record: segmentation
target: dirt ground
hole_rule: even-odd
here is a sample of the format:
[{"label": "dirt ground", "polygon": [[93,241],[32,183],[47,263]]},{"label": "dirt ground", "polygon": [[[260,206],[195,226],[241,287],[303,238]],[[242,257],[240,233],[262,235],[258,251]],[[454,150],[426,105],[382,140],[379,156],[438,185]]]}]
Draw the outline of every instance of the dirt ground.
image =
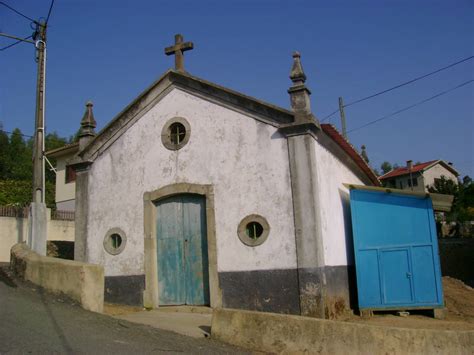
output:
[{"label": "dirt ground", "polygon": [[145,308],[131,306],[121,305],[108,303],[104,303],[104,311],[103,313],[108,315],[113,316],[128,314],[143,311],[144,309]]},{"label": "dirt ground", "polygon": [[445,319],[441,320],[432,318],[427,312],[417,311],[419,312],[410,311],[410,315],[406,317],[397,316],[395,312],[379,313],[376,312],[374,316],[367,318],[363,318],[354,315],[348,316],[341,320],[345,321],[383,326],[411,328],[426,329],[461,330],[474,330],[474,289],[466,285],[462,281],[449,277],[443,277],[443,286],[444,298],[446,306],[446,314]]}]

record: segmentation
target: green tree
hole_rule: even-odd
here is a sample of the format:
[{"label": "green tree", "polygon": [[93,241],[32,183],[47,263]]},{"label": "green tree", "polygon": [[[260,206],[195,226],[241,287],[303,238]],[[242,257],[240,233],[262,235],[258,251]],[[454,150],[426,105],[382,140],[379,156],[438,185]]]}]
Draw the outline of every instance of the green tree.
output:
[{"label": "green tree", "polygon": [[[0,205],[10,204],[14,204],[22,206],[27,205],[31,202],[32,196],[32,179],[33,171],[32,156],[34,141],[33,137],[25,141],[24,137],[20,129],[15,129],[9,137],[2,129],[0,124]],[[46,202],[49,207],[54,207],[55,175],[49,168],[47,163],[45,167],[46,185]],[[68,143],[68,139],[59,136],[55,131],[46,135],[45,140],[45,149],[49,150],[58,148]],[[54,159],[51,163],[55,165]]]},{"label": "green tree", "polygon": [[392,166],[388,161],[384,161],[381,165],[380,167],[382,171],[383,174],[385,174],[392,170]]},{"label": "green tree", "polygon": [[9,144],[9,140],[8,136],[3,130],[3,126],[1,122],[0,123],[0,179],[4,179],[6,178],[8,169],[7,166],[9,159],[8,150]]},{"label": "green tree", "polygon": [[435,179],[434,184],[431,186],[427,186],[429,192],[435,193],[452,195],[457,196],[459,189],[459,185],[454,181],[445,177],[446,176],[442,176],[438,179]]},{"label": "green tree", "polygon": [[462,182],[457,183],[452,180],[441,175],[440,179],[436,179],[433,186],[427,186],[429,192],[436,193],[454,195],[453,205],[451,211],[447,216],[447,220],[461,222],[474,220],[474,185],[471,178],[469,176],[465,176]]},{"label": "green tree", "polygon": [[32,179],[32,150],[30,146],[24,139],[22,133],[20,129],[16,128],[13,131],[10,137],[8,149],[7,170],[6,178],[16,180],[25,180]]}]

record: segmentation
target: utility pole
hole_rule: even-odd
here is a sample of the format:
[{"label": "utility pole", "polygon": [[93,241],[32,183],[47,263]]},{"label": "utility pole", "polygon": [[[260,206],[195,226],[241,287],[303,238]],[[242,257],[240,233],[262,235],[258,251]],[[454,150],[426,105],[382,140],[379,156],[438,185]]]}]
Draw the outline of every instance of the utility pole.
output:
[{"label": "utility pole", "polygon": [[[31,249],[41,255],[46,255],[47,225],[47,215],[48,211],[45,202],[45,158],[44,154],[45,148],[45,88],[46,66],[46,31],[48,23],[55,0],[52,0],[49,9],[47,16],[45,21],[37,21],[29,17],[1,1],[0,4],[6,7],[20,16],[30,21],[36,26],[35,31],[33,35],[23,38],[3,33],[0,33],[1,36],[16,40],[18,41],[0,50],[4,50],[21,42],[25,42],[34,44],[36,49],[37,71],[36,102],[35,125],[35,134],[33,152],[33,178],[32,201],[29,208],[28,231],[28,238],[27,242]],[[29,40],[30,36],[34,41]]]},{"label": "utility pole", "polygon": [[341,121],[342,133],[345,139],[346,138],[347,140],[347,135],[346,122],[344,110],[343,98],[341,97],[339,97],[339,109]]},{"label": "utility pole", "polygon": [[44,23],[39,23],[37,33],[35,44],[37,51],[37,78],[36,101],[35,126],[35,137],[33,155],[33,202],[38,203],[45,203],[45,163],[43,155],[44,151],[44,135],[45,131],[44,126],[45,122],[44,117],[45,91],[45,76],[46,54],[46,27]]},{"label": "utility pole", "polygon": [[44,144],[45,134],[45,88],[46,66],[46,24],[43,22],[38,22],[36,31],[34,37],[37,54],[37,77],[36,100],[35,129],[35,134],[33,154],[33,185],[32,202],[30,206],[29,227],[28,243],[33,250],[41,255],[46,255],[47,225],[47,210],[45,202],[45,161],[44,154],[45,148]]}]

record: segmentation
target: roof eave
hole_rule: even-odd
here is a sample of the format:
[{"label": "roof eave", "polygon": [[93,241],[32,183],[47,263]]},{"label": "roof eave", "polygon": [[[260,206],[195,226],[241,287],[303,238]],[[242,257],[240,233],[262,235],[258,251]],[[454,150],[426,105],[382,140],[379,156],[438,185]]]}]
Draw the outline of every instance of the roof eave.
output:
[{"label": "roof eave", "polygon": [[45,156],[52,158],[57,158],[61,156],[78,153],[79,147],[79,143],[74,143],[72,144],[66,145],[62,147],[50,150],[50,151],[45,152]]}]

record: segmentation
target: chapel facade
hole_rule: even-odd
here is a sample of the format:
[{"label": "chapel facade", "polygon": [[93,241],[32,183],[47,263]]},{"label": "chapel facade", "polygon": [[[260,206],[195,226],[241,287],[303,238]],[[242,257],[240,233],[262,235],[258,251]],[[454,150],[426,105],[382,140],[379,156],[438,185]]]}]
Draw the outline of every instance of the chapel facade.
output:
[{"label": "chapel facade", "polygon": [[299,53],[294,53],[290,77],[292,84],[289,90],[291,110],[278,107],[193,76],[184,70],[183,51],[194,46],[177,35],[175,46],[166,49],[166,54],[175,54],[176,68],[166,72],[122,111],[99,133],[95,134],[95,122],[90,103],[82,120],[78,154],[68,163],[76,172],[76,203],[75,259],[105,266],[105,301],[154,307],[183,304],[246,309],[330,318],[336,309],[354,307],[356,290],[352,253],[352,237],[348,189],[343,184],[379,185],[378,179],[360,155],[332,125],[321,124],[311,111],[310,96]]}]

